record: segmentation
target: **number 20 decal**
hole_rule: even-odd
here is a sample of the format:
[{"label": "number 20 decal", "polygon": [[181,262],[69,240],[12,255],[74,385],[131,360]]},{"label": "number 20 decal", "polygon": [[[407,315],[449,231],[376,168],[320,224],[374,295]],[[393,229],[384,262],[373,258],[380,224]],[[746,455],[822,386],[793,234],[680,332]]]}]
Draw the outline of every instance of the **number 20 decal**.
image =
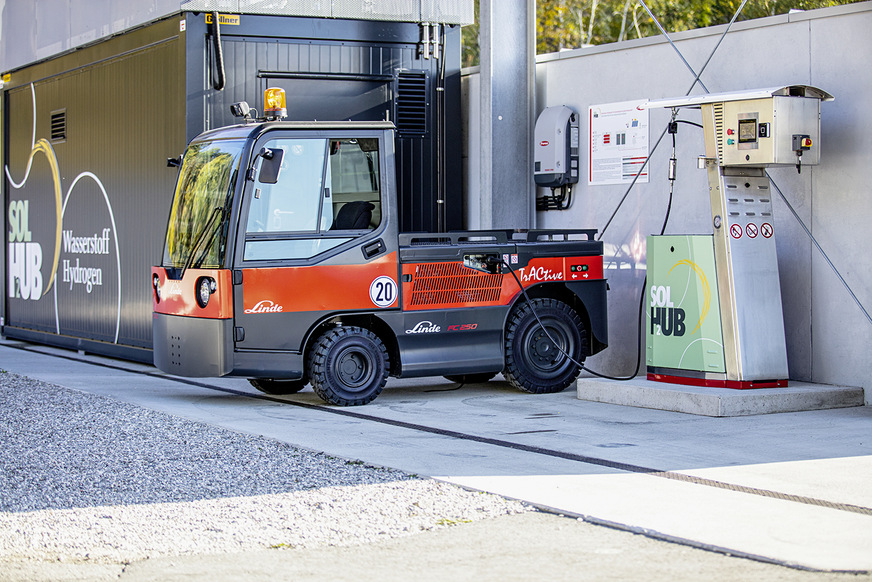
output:
[{"label": "number 20 decal", "polygon": [[391,278],[387,276],[378,276],[371,284],[369,290],[370,297],[373,303],[379,307],[389,307],[396,301],[398,288],[396,282]]}]

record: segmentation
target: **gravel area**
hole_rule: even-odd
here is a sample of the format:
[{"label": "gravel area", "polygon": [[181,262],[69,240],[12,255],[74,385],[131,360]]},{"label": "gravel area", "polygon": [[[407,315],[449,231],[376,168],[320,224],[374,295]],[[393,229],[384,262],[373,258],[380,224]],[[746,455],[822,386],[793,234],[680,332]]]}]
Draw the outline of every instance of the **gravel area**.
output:
[{"label": "gravel area", "polygon": [[302,450],[280,442],[167,415],[103,397],[82,393],[2,371],[0,382],[0,561],[38,560],[109,563],[129,562],[150,557],[246,551],[256,549],[355,544],[531,510],[523,504],[396,471]]}]

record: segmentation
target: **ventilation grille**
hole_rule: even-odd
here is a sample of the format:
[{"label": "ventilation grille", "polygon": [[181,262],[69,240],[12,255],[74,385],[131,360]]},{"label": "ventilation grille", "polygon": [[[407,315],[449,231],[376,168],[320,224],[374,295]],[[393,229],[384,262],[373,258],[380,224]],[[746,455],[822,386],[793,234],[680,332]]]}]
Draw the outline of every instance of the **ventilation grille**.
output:
[{"label": "ventilation grille", "polygon": [[427,76],[425,71],[402,71],[397,73],[396,108],[396,123],[399,133],[421,135],[426,134],[427,124]]},{"label": "ventilation grille", "polygon": [[411,301],[411,306],[433,305],[457,305],[493,302],[499,300],[502,283],[502,276],[498,274],[486,274],[464,267],[459,263],[432,263],[418,266],[413,285]]},{"label": "ventilation grille", "polygon": [[65,141],[67,136],[66,115],[66,110],[61,110],[50,113],[50,138],[53,143],[61,142]]},{"label": "ventilation grille", "polygon": [[724,138],[724,114],[723,103],[715,103],[713,106],[713,113],[716,139],[717,143],[718,157],[719,164],[723,164]]}]

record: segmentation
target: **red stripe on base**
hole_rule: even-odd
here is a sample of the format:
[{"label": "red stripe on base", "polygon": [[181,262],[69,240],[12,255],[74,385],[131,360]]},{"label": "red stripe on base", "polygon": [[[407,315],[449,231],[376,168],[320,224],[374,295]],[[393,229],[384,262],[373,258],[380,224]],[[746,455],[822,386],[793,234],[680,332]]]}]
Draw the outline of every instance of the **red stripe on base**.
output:
[{"label": "red stripe on base", "polygon": [[788,380],[742,381],[721,380],[678,376],[660,374],[648,373],[646,378],[651,381],[705,387],[737,389],[779,388],[788,387]]}]

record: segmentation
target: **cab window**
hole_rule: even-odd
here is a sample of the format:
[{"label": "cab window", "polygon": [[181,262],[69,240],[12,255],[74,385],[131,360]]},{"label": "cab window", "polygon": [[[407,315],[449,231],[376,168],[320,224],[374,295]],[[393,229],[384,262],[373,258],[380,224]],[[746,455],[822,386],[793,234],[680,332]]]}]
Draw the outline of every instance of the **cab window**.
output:
[{"label": "cab window", "polygon": [[324,161],[326,144],[325,140],[309,139],[277,139],[267,142],[265,149],[280,154],[280,165],[277,169],[277,178],[266,180],[263,176],[268,173],[274,175],[276,170],[265,171],[270,162],[259,156],[259,170],[253,197],[250,202],[246,232],[295,232],[316,231],[322,188]]},{"label": "cab window", "polygon": [[329,172],[332,195],[333,230],[375,229],[380,223],[381,218],[378,141],[375,137],[365,139],[347,139],[331,140]]},{"label": "cab window", "polygon": [[265,142],[263,151],[272,158],[267,161],[262,154],[256,163],[257,177],[248,204],[244,261],[308,258],[336,247],[378,227],[381,221],[380,177],[377,138],[294,139],[278,138]]}]

